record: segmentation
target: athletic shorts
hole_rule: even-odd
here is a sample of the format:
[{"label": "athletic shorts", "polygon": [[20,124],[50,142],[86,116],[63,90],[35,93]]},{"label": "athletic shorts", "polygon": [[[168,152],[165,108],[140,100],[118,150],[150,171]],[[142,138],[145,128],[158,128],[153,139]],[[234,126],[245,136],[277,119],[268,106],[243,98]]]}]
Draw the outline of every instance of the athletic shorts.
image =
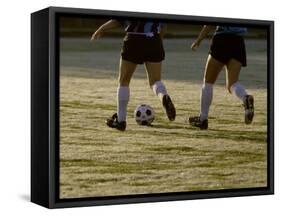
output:
[{"label": "athletic shorts", "polygon": [[132,62],[136,64],[142,64],[145,62],[161,62],[165,57],[165,53],[161,37],[157,34],[151,37],[146,37],[148,36],[142,35],[126,34],[121,52],[122,59]]},{"label": "athletic shorts", "polygon": [[232,34],[218,34],[213,37],[209,53],[212,57],[221,62],[225,64],[227,64],[228,63],[230,59],[234,59],[240,62],[244,68],[247,64],[246,53],[245,43],[243,37],[238,35]]}]

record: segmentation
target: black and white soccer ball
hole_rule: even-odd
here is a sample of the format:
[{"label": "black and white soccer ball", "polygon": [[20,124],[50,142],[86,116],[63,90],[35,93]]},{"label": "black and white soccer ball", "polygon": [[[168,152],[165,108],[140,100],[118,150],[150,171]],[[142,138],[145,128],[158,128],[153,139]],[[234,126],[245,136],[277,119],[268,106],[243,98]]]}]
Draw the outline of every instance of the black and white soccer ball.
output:
[{"label": "black and white soccer ball", "polygon": [[154,121],[155,115],[155,113],[152,107],[148,105],[144,104],[137,106],[134,112],[134,116],[137,123],[137,124],[142,125],[152,125],[150,124]]}]

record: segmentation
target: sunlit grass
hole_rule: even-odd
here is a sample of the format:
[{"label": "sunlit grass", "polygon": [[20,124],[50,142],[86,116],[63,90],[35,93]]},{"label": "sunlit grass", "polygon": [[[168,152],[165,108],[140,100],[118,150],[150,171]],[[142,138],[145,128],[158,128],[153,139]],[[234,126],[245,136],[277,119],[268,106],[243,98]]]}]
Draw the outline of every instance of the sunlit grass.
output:
[{"label": "sunlit grass", "polygon": [[[209,130],[203,131],[191,127],[185,122],[189,116],[198,115],[199,107],[199,99],[204,67],[209,47],[209,40],[204,40],[197,52],[191,52],[189,47],[194,39],[165,39],[164,43],[166,54],[162,74],[163,80],[177,108],[177,117],[175,122],[169,122],[158,99],[149,88],[143,66],[138,66],[130,85],[131,97],[128,108],[127,131],[121,132],[108,128],[105,124],[105,119],[112,115],[116,110],[116,92],[120,51],[122,44],[122,38],[116,39],[104,38],[92,43],[86,38],[75,38],[69,39],[61,38],[60,76],[60,198],[71,198],[135,194],[204,190],[258,187],[263,187],[267,185],[267,98],[266,90],[267,80],[266,72],[267,68],[266,40],[246,40],[248,66],[242,69],[240,76],[240,81],[255,98],[255,118],[251,125],[244,125],[243,108],[240,101],[228,93],[224,86],[225,74],[221,73],[214,89],[214,97],[209,116]],[[133,117],[133,113],[136,106],[143,103],[151,105],[155,109],[156,115],[152,127],[138,126]]]},{"label": "sunlit grass", "polygon": [[[112,79],[95,79],[61,76],[61,86],[60,121],[61,127],[60,138],[60,164],[61,168],[60,183],[60,194],[62,198],[152,193],[233,188],[258,187],[266,186],[266,148],[266,89],[250,90],[256,99],[256,115],[252,125],[244,125],[243,120],[243,108],[238,100],[226,92],[223,86],[215,86],[214,103],[210,111],[209,130],[205,131],[192,128],[186,123],[186,118],[192,115],[198,114],[200,85],[185,81],[166,80],[165,82],[177,108],[178,115],[175,122],[169,122],[166,117],[159,101],[153,94],[149,88],[143,88],[144,79],[133,79],[131,86],[131,98],[128,109],[128,124],[126,132],[121,132],[108,128],[103,121],[116,111],[115,98],[116,81]],[[148,103],[155,109],[156,118],[151,127],[137,125],[133,117],[133,111],[139,103]]]}]

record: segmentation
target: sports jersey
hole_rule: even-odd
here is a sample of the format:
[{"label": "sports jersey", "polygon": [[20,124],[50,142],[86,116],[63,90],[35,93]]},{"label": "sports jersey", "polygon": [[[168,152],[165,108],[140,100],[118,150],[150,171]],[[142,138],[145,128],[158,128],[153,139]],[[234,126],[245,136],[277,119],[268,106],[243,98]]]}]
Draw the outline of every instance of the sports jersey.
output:
[{"label": "sports jersey", "polygon": [[222,34],[230,34],[243,35],[247,32],[247,28],[245,27],[238,27],[222,26],[217,26],[215,33],[215,35]]},{"label": "sports jersey", "polygon": [[161,33],[160,32],[163,25],[161,22],[153,21],[131,21],[127,20],[125,21],[120,21],[120,22],[124,27],[124,28],[127,33],[138,34],[145,34],[145,35]]}]

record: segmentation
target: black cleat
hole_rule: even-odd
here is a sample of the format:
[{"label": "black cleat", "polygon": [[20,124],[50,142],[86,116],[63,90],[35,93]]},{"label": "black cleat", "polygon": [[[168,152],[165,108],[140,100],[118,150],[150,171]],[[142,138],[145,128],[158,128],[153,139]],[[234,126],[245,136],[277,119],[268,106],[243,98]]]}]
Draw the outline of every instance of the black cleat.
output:
[{"label": "black cleat", "polygon": [[107,126],[112,128],[116,128],[116,129],[121,131],[125,131],[126,127],[126,121],[118,122],[118,117],[116,112],[114,115],[113,113],[113,116],[107,119],[106,122]]},{"label": "black cleat", "polygon": [[197,127],[203,130],[206,129],[208,129],[208,121],[207,119],[202,121],[200,120],[200,116],[194,116],[196,117],[191,117],[189,118],[189,122],[191,126]]},{"label": "black cleat", "polygon": [[167,116],[168,117],[170,121],[174,121],[176,117],[176,110],[169,95],[164,95],[163,98],[162,102],[163,106],[165,109]]},{"label": "black cleat", "polygon": [[252,95],[247,95],[245,98],[244,104],[243,104],[245,111],[245,124],[251,124],[253,120],[254,114],[254,99]]}]

